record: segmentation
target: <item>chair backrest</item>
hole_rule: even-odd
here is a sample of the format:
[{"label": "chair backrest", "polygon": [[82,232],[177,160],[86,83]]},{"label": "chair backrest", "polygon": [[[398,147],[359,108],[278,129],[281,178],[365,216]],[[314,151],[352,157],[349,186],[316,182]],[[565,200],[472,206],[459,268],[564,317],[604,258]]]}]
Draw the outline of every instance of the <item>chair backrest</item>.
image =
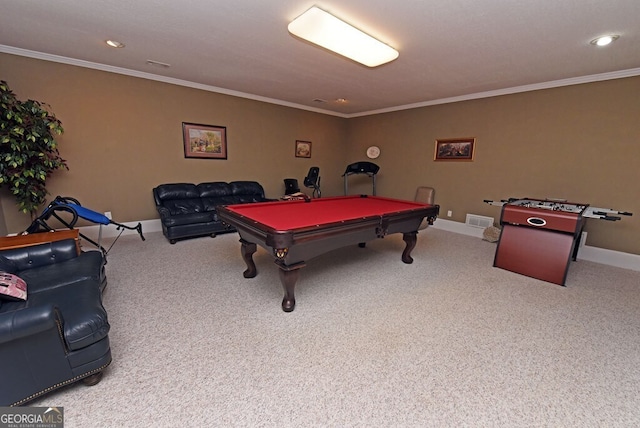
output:
[{"label": "chair backrest", "polygon": [[[421,186],[417,188],[416,194],[414,199],[415,201],[432,205],[434,203],[435,189],[431,187]],[[430,222],[425,218],[421,223],[418,230],[422,230],[428,227]]]},{"label": "chair backrest", "polygon": [[425,186],[421,186],[417,188],[416,194],[414,200],[418,202],[429,204],[433,204],[434,200],[435,192],[434,188]]},{"label": "chair backrest", "polygon": [[311,167],[307,175],[304,179],[304,183],[305,187],[315,187],[318,185],[319,177],[319,167]]},{"label": "chair backrest", "polygon": [[285,195],[290,195],[294,193],[300,192],[299,184],[297,179],[289,178],[285,179],[284,178],[285,191]]}]

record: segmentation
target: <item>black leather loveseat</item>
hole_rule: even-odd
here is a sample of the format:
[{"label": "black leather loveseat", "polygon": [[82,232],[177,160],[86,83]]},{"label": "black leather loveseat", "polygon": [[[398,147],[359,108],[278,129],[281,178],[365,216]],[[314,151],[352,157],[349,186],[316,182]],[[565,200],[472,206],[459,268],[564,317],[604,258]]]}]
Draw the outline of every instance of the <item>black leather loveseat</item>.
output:
[{"label": "black leather loveseat", "polygon": [[[0,250],[0,270],[14,274],[23,279],[27,285],[27,299],[18,301],[0,300],[0,398],[0,406],[10,406],[21,405],[57,388],[82,380],[89,385],[97,384],[102,376],[102,371],[112,362],[108,334],[110,327],[102,301],[102,292],[107,282],[105,271],[105,260],[101,251],[81,251],[77,239],[72,238],[22,247]],[[36,235],[53,234],[58,232],[44,232]]]},{"label": "black leather loveseat", "polygon": [[224,205],[270,201],[265,196],[263,187],[256,181],[235,181],[230,183],[224,182],[207,182],[198,184],[184,183],[177,183],[161,184],[153,189],[154,201],[161,220],[163,233],[172,245],[179,239],[209,235],[214,236],[220,233],[232,232],[236,230],[225,226],[218,217],[216,206]]}]

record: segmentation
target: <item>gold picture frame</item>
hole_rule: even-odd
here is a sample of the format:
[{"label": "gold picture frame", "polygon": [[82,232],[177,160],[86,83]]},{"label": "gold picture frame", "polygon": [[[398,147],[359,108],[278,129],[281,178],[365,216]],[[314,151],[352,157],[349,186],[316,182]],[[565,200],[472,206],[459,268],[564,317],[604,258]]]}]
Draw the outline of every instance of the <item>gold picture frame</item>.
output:
[{"label": "gold picture frame", "polygon": [[183,136],[184,152],[185,158],[225,159],[227,159],[227,150],[226,127],[189,123],[182,122],[183,132]]},{"label": "gold picture frame", "polygon": [[310,141],[296,140],[295,145],[295,157],[306,158],[311,158],[311,148],[312,144]]},{"label": "gold picture frame", "polygon": [[434,161],[473,161],[475,152],[475,138],[456,138],[454,139],[439,139],[435,141]]}]

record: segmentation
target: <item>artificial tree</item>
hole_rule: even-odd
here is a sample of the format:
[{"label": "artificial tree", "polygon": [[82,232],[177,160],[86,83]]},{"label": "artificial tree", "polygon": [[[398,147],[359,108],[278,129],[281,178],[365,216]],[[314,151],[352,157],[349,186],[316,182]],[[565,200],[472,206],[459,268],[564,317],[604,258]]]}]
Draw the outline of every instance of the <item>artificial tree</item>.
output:
[{"label": "artificial tree", "polygon": [[33,221],[38,210],[44,203],[47,195],[46,180],[56,169],[69,169],[65,160],[60,157],[55,136],[63,134],[63,128],[61,123],[50,110],[49,105],[33,100],[19,101],[5,81],[0,81],[0,187],[4,186],[15,196],[19,210],[30,215]]}]

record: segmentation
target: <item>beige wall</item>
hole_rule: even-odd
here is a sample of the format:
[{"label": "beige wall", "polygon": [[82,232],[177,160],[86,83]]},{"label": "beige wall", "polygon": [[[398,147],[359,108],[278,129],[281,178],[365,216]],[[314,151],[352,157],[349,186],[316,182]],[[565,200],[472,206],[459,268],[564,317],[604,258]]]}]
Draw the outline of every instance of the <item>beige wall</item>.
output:
[{"label": "beige wall", "polygon": [[[370,144],[378,144],[383,152],[377,162],[381,168],[378,180],[378,193],[412,199],[417,186],[426,185],[436,188],[436,203],[441,204],[441,217],[445,218],[448,210],[453,211],[452,220],[464,222],[467,212],[499,218],[500,208],[483,203],[484,199],[499,200],[511,197],[557,198],[635,213],[619,222],[587,220],[588,245],[631,253],[640,254],[640,101],[640,78],[636,77],[442,105],[352,119],[349,124],[349,159],[358,159]],[[476,149],[474,162],[433,162],[435,139],[476,137]]]},{"label": "beige wall", "polygon": [[[311,165],[321,167],[323,196],[343,194],[343,173],[347,164],[364,159],[368,145],[380,145],[383,154],[374,161],[382,167],[377,179],[378,195],[412,199],[418,185],[434,186],[444,219],[448,210],[454,211],[451,220],[464,222],[466,212],[499,218],[500,209],[483,203],[484,199],[498,200],[509,197],[557,198],[635,212],[621,222],[587,221],[588,245],[640,254],[640,147],[639,103],[640,78],[636,77],[428,107],[350,119],[346,119],[152,81],[9,55],[0,54],[0,78],[7,81],[20,98],[33,98],[51,104],[66,130],[60,141],[61,155],[69,161],[70,171],[56,173],[49,184],[50,194],[73,196],[95,211],[112,211],[114,220],[122,222],[157,218],[150,189],[162,182],[256,180],[264,185],[268,197],[278,197],[284,192],[283,178],[292,177],[302,180]],[[228,160],[184,159],[181,132],[181,122],[189,122],[228,126]],[[435,138],[476,137],[475,161],[444,163],[432,161]],[[4,189],[0,193],[7,231],[17,232],[30,222],[18,212]],[[363,176],[352,176],[349,181],[350,193],[371,193],[371,181]],[[295,139],[312,141],[312,159],[295,158],[293,152]]]},{"label": "beige wall", "polygon": [[[115,221],[123,222],[158,218],[150,190],[160,183],[248,180],[255,180],[262,184],[268,197],[276,198],[284,193],[283,178],[297,178],[301,184],[311,166],[320,166],[323,190],[333,195],[342,190],[341,176],[346,150],[346,119],[137,78],[16,56],[0,54],[1,79],[6,80],[20,99],[33,98],[50,104],[66,131],[59,140],[60,155],[68,161],[69,171],[58,171],[51,177],[48,188],[52,198],[57,195],[74,196],[84,205],[98,212],[111,211]],[[182,122],[227,126],[228,160],[220,160],[183,158]],[[29,218],[17,212],[8,192],[2,190],[7,227],[11,233],[21,231],[30,223]],[[297,158],[293,155],[296,139],[312,141],[312,158]]]}]

